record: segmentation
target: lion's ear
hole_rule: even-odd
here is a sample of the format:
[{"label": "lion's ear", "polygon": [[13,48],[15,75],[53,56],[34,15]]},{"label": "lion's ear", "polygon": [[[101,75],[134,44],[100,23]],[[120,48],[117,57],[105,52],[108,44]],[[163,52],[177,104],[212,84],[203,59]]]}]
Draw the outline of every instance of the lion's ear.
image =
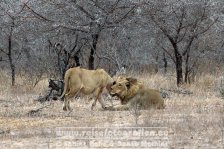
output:
[{"label": "lion's ear", "polygon": [[130,84],[136,84],[137,83],[137,79],[133,78],[129,77],[131,78],[126,78],[129,83],[130,81]]},{"label": "lion's ear", "polygon": [[130,89],[131,84],[129,83],[131,82],[129,82],[125,83],[125,84],[128,90],[129,89]]}]

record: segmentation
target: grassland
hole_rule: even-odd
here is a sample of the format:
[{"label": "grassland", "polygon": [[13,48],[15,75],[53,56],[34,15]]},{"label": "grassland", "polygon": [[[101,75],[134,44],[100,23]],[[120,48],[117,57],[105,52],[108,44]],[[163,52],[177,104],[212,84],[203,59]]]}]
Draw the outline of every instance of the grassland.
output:
[{"label": "grassland", "polygon": [[[10,87],[9,79],[6,73],[0,73],[0,148],[57,148],[50,146],[56,142],[57,136],[54,131],[58,127],[131,127],[135,126],[144,127],[166,127],[168,131],[169,144],[169,148],[184,148],[188,149],[199,148],[204,149],[219,148],[223,148],[224,142],[222,133],[224,126],[224,101],[219,93],[220,81],[220,76],[202,75],[196,79],[197,81],[190,85],[184,85],[181,89],[194,92],[190,95],[168,92],[170,98],[165,99],[166,108],[163,110],[148,110],[140,111],[140,115],[137,117],[133,111],[110,111],[102,110],[99,103],[94,111],[91,111],[91,103],[94,101],[89,101],[84,98],[80,99],[74,99],[71,106],[74,110],[70,113],[62,111],[62,101],[52,101],[42,104],[35,101],[40,93],[44,93],[47,89],[47,80],[43,78],[33,89],[32,83],[28,84],[24,78],[19,78],[15,87]],[[133,75],[143,81],[147,87],[160,89],[160,88],[176,90],[175,77],[171,75],[164,76],[159,74],[153,75]],[[36,112],[31,111],[44,107],[44,108]],[[120,104],[115,99],[113,104]]]}]

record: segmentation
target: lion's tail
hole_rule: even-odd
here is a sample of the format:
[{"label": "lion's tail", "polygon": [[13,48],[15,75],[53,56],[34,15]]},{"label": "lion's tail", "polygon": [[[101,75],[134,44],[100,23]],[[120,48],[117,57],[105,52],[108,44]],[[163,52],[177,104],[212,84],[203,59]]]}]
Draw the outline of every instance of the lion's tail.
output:
[{"label": "lion's tail", "polygon": [[66,71],[64,78],[64,89],[62,95],[61,94],[60,99],[63,99],[65,95],[69,89],[69,85],[70,75],[70,71]]}]

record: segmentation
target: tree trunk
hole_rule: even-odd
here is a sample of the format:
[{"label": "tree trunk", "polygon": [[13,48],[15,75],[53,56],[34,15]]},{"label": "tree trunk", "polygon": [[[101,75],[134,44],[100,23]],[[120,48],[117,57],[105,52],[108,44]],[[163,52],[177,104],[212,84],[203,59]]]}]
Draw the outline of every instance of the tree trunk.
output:
[{"label": "tree trunk", "polygon": [[184,83],[183,82],[182,66],[182,57],[179,53],[178,56],[176,58],[176,68],[177,82],[177,86],[179,86]]},{"label": "tree trunk", "polygon": [[15,65],[13,64],[12,53],[12,36],[10,35],[8,39],[8,55],[9,61],[11,72],[11,85],[14,86],[15,84]]},{"label": "tree trunk", "polygon": [[156,64],[155,73],[158,73],[159,69],[158,62],[159,57],[159,53],[157,53],[156,58]]},{"label": "tree trunk", "polygon": [[168,66],[166,57],[165,52],[163,52],[163,57],[164,67],[164,71],[165,75],[167,72],[167,66]]},{"label": "tree trunk", "polygon": [[184,73],[185,77],[184,75],[184,81],[185,83],[189,83],[190,85],[189,77],[188,79],[189,74],[188,71],[185,71],[185,75]]},{"label": "tree trunk", "polygon": [[96,48],[98,41],[99,34],[94,34],[92,35],[93,41],[90,53],[89,60],[89,69],[92,70],[94,69],[94,55],[96,51]]},{"label": "tree trunk", "polygon": [[183,74],[182,67],[183,62],[182,59],[183,59],[181,54],[180,53],[178,49],[177,42],[177,41],[172,38],[172,37],[165,33],[170,41],[173,47],[175,58],[174,62],[175,62],[176,67],[176,71],[177,85],[178,87],[182,85],[183,83],[183,76],[182,72]]},{"label": "tree trunk", "polygon": [[58,67],[60,79],[63,80],[64,78],[64,77],[68,63],[67,61],[67,57],[64,57],[66,56],[61,53],[58,53]]},{"label": "tree trunk", "polygon": [[91,50],[89,58],[89,69],[92,70],[94,69],[94,49],[92,47]]},{"label": "tree trunk", "polygon": [[178,87],[183,84],[183,75],[182,72],[183,74],[182,67],[182,62],[183,64],[182,59],[182,55],[179,53],[177,45],[173,43],[174,53],[175,51],[176,65],[176,71],[177,81],[177,85]]},{"label": "tree trunk", "polygon": [[[84,44],[84,42],[81,47],[78,49],[77,50],[74,54],[73,56],[72,54],[72,58],[74,58],[75,64],[73,67],[79,67],[81,65],[80,62],[80,55],[81,49]],[[76,49],[78,44],[79,34],[76,34],[76,36],[75,45],[71,51],[71,54],[74,50],[75,52],[75,48]]]},{"label": "tree trunk", "polygon": [[189,62],[190,54],[191,46],[195,38],[194,36],[192,37],[191,37],[187,47],[185,53],[182,54],[185,55],[186,53],[185,67],[185,78],[184,79],[185,83],[189,83],[190,85],[190,76],[189,78],[190,73]]},{"label": "tree trunk", "polygon": [[75,63],[76,63],[76,67],[80,66],[80,60],[78,55],[77,53],[74,57]]},{"label": "tree trunk", "polygon": [[187,52],[187,55],[185,63],[185,74],[184,81],[185,83],[189,83],[190,85],[190,81],[189,78],[190,80],[189,75],[189,71],[190,73],[189,66],[189,55]]},{"label": "tree trunk", "polygon": [[63,80],[64,78],[64,73],[65,75],[64,69],[65,69],[62,63],[64,61],[62,60],[61,59],[61,55],[59,52],[57,56],[58,60],[58,68],[60,79]]}]

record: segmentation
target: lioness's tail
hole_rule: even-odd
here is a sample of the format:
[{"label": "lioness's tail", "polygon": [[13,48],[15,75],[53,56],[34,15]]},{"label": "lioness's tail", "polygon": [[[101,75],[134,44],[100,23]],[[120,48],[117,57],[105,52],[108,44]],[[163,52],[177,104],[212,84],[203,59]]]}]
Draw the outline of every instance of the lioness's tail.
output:
[{"label": "lioness's tail", "polygon": [[64,78],[64,89],[62,95],[58,98],[63,99],[65,95],[69,89],[69,85],[70,75],[70,71],[68,71],[70,70],[66,71]]}]

